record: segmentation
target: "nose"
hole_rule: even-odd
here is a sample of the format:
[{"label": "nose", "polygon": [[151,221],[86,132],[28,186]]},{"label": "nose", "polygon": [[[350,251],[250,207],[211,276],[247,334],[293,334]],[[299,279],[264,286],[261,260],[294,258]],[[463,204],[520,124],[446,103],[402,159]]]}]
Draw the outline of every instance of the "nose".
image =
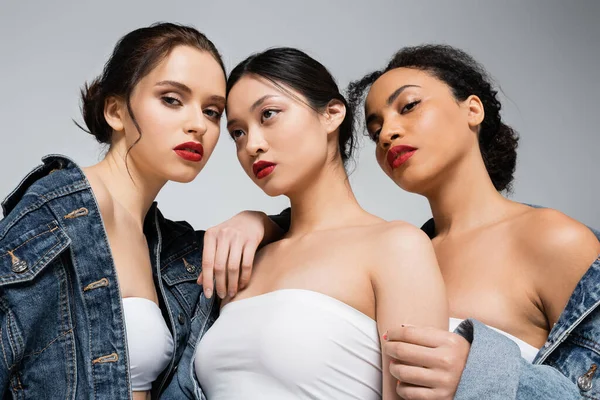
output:
[{"label": "nose", "polygon": [[269,144],[260,130],[255,130],[255,131],[247,133],[246,147],[246,152],[252,157],[256,157],[260,154],[265,153],[269,150]]},{"label": "nose", "polygon": [[397,127],[388,128],[384,125],[381,130],[379,137],[379,146],[385,150],[389,148],[394,141],[402,137],[402,135],[399,128]]},{"label": "nose", "polygon": [[186,119],[184,129],[187,134],[203,136],[207,130],[206,116],[204,114],[201,109],[194,108],[190,110],[190,111]]}]

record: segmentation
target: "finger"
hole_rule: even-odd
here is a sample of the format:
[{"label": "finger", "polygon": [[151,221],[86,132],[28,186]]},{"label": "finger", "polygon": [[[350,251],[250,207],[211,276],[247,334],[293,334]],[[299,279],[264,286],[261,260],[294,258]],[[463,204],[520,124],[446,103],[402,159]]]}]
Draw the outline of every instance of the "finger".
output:
[{"label": "finger", "polygon": [[250,279],[255,255],[258,247],[258,243],[249,242],[244,246],[241,265],[240,286],[241,289],[245,288],[248,284]]},{"label": "finger", "polygon": [[197,280],[197,282],[198,284],[202,284],[203,280],[203,276],[201,271]]},{"label": "finger", "polygon": [[226,272],[226,268],[230,247],[229,240],[224,234],[220,233],[217,240],[217,244],[214,265],[214,273],[216,285],[216,290],[218,295],[221,299],[225,298],[226,294],[226,281],[227,277]]},{"label": "finger", "polygon": [[440,372],[426,368],[417,366],[406,365],[394,362],[391,362],[389,368],[390,373],[398,380],[402,383],[414,385],[429,388],[433,388],[439,385],[439,380]]},{"label": "finger", "polygon": [[228,285],[228,289],[227,287],[229,297],[234,297],[238,290],[238,285],[242,253],[243,241],[239,238],[235,238],[230,242],[229,255],[227,263]]},{"label": "finger", "polygon": [[213,293],[213,283],[214,263],[217,243],[216,238],[212,232],[206,231],[204,236],[204,240],[202,260],[202,270],[201,272],[203,280],[198,282],[202,284],[205,297],[211,298]]},{"label": "finger", "polygon": [[404,383],[398,382],[396,389],[396,393],[404,400],[430,400],[435,399],[434,393],[433,389]]},{"label": "finger", "polygon": [[393,341],[402,342],[433,348],[438,347],[446,343],[449,335],[453,334],[443,329],[428,327],[418,327],[405,325],[401,327],[387,330],[387,340],[391,342]]},{"label": "finger", "polygon": [[438,364],[437,359],[437,349],[403,342],[383,342],[383,352],[392,358],[404,364],[422,366],[430,368],[435,366]]}]

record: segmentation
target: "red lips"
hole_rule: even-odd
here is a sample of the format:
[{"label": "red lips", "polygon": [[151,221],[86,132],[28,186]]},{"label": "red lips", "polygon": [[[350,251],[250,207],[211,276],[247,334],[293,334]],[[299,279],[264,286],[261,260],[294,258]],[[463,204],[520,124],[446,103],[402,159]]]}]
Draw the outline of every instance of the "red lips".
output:
[{"label": "red lips", "polygon": [[199,162],[203,159],[204,150],[202,144],[195,142],[187,142],[179,145],[174,148],[175,153],[185,160],[195,162]]},{"label": "red lips", "polygon": [[264,161],[256,161],[252,166],[253,172],[257,179],[261,179],[266,177],[267,176],[272,173],[276,166],[276,164],[270,162]]},{"label": "red lips", "polygon": [[413,156],[417,149],[413,147],[404,145],[395,146],[388,150],[387,159],[388,163],[392,169],[396,169],[403,164],[409,159]]}]

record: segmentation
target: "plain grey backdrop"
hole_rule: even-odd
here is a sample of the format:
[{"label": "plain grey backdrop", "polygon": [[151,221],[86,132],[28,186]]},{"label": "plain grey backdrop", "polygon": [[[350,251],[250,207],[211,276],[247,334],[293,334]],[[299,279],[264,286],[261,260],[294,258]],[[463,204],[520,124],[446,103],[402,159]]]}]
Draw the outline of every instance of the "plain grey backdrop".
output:
[{"label": "plain grey backdrop", "polygon": [[[0,197],[4,198],[31,168],[39,164],[43,154],[56,153],[66,154],[82,165],[96,163],[103,153],[93,137],[75,127],[71,119],[80,120],[78,92],[82,84],[98,75],[118,39],[131,30],[162,20],[193,25],[214,41],[224,57],[228,71],[250,53],[281,44],[305,50],[329,68],[341,87],[373,70],[382,67],[399,47],[429,42],[448,43],[468,51],[485,66],[502,89],[505,121],[517,129],[521,137],[513,199],[553,207],[590,225],[600,228],[600,188],[598,175],[600,159],[599,111],[600,29],[600,0],[545,1],[395,1],[391,0],[217,1],[34,1],[0,0],[0,133]],[[185,185],[169,183],[157,198],[162,210],[170,219],[186,219],[199,229],[213,226],[243,209],[257,209],[276,213],[288,204],[286,198],[269,198],[243,173],[235,155],[235,146],[224,130],[209,164],[194,182]],[[366,209],[387,219],[403,219],[419,225],[430,216],[426,199],[402,191],[377,167],[373,144],[363,139],[351,181],[358,199]]]}]

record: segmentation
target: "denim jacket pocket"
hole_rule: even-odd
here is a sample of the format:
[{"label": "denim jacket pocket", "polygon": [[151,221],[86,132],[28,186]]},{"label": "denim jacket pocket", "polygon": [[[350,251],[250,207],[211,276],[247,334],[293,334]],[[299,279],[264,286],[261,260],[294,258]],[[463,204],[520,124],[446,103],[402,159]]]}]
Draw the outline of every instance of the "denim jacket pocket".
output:
[{"label": "denim jacket pocket", "polygon": [[0,241],[0,287],[12,284],[19,283],[28,282],[35,278],[54,258],[65,250],[71,243],[70,239],[62,230],[55,221],[45,224],[41,224],[21,235],[17,238],[5,244]]},{"label": "denim jacket pocket", "polygon": [[195,253],[199,253],[198,249],[194,248],[178,257],[165,266],[161,271],[162,280],[187,314],[188,318],[191,318],[194,308],[198,301],[201,290],[201,288],[197,283],[198,276],[201,268],[198,255]]},{"label": "denim jacket pocket", "polygon": [[44,387],[54,387],[56,382],[66,382],[53,394],[61,398],[74,398],[76,385],[76,363],[74,329],[71,312],[71,294],[68,265],[60,256],[69,246],[71,241],[54,220],[49,223],[41,223],[36,227],[16,237],[0,241],[0,342],[4,372],[2,386],[9,387],[15,398],[38,398],[41,394],[35,390],[38,384]]}]

